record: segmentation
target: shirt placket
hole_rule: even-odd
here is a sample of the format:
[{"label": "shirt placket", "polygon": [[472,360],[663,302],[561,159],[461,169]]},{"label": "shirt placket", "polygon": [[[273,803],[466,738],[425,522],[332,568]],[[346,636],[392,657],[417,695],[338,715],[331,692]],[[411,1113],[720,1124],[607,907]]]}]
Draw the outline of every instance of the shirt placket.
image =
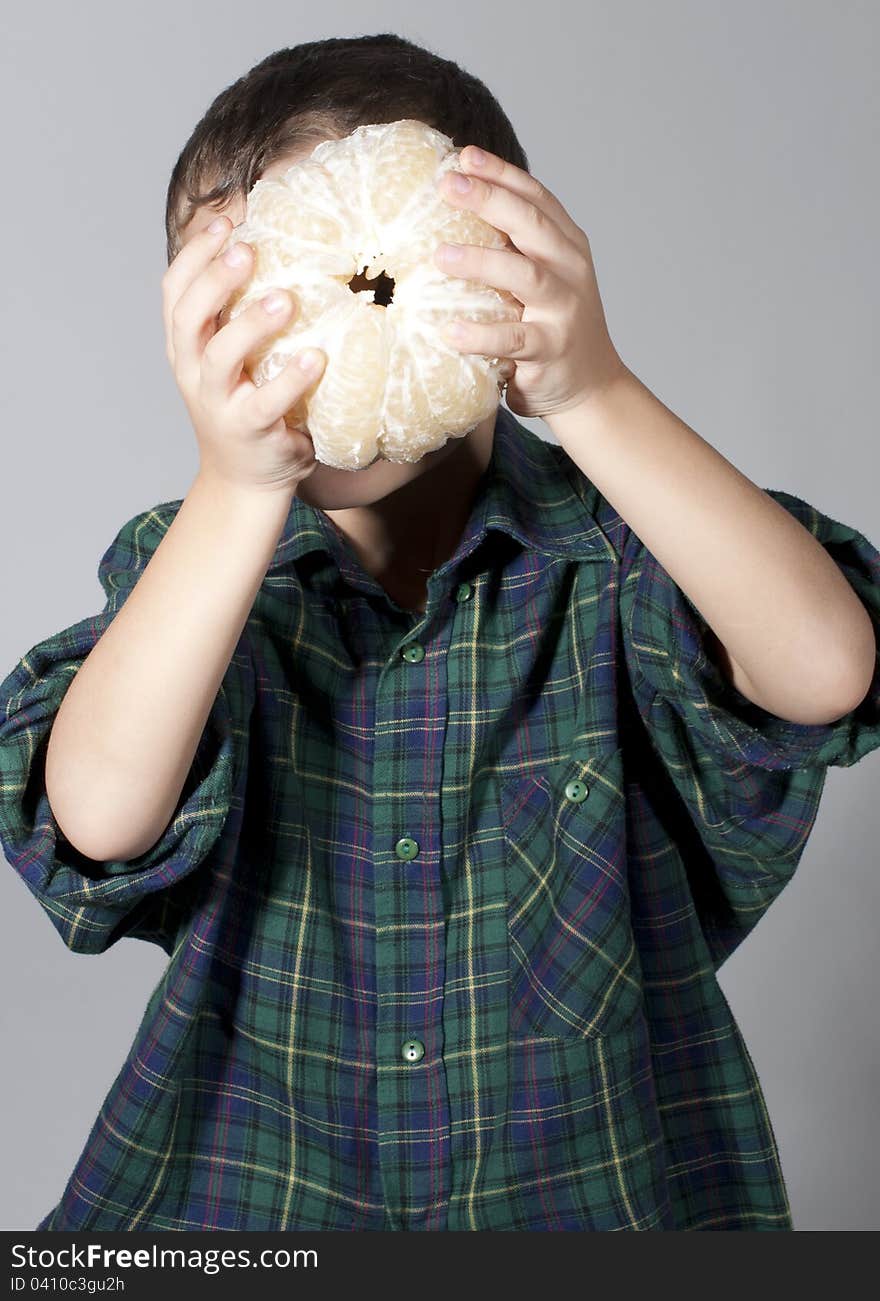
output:
[{"label": "shirt placket", "polygon": [[442,880],[443,853],[441,807],[443,744],[447,706],[445,662],[453,622],[440,597],[440,610],[421,618],[397,640],[377,679],[374,710],[373,830],[376,939],[377,1020],[376,1024],[378,1152],[387,1213],[394,1230],[443,1230],[449,1191],[449,1100],[443,1057],[443,1018],[445,971],[445,919]]}]

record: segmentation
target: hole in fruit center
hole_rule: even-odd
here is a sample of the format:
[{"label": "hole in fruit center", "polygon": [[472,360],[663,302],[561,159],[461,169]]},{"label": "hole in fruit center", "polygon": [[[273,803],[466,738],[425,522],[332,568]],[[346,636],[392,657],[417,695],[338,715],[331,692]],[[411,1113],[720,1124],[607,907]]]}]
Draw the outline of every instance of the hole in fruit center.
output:
[{"label": "hole in fruit center", "polygon": [[348,282],[348,286],[353,293],[374,289],[375,293],[374,301],[376,305],[387,306],[392,302],[395,283],[393,279],[387,276],[383,270],[378,277],[368,281],[364,273],[367,269],[365,265],[362,272],[356,275]]}]

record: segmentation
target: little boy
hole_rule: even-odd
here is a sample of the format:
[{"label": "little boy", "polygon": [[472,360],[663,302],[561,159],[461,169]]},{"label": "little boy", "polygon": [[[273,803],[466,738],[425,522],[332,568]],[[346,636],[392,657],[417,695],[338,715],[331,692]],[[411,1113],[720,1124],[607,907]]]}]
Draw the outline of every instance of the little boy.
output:
[{"label": "little boy", "polygon": [[[216,98],[179,158],[169,185],[164,306],[169,358],[199,442],[200,468],[184,500],[160,504],[125,523],[99,564],[106,608],[30,649],[0,687],[0,837],[7,856],[73,951],[100,954],[124,935],[159,943],[170,959],[60,1199],[36,1227],[55,1230],[787,1230],[793,1226],[775,1141],[752,1063],[716,974],[792,876],[814,821],[828,765],[850,766],[880,744],[880,677],[876,669],[880,555],[864,536],[787,493],[759,489],[659,402],[621,361],[609,339],[585,233],[534,178],[506,117],[482,82],[400,37],[383,35],[314,43],[275,53]],[[288,293],[278,314],[257,304],[218,330],[220,308],[253,269],[218,256],[251,185],[362,123],[420,118],[453,137],[471,188],[443,192],[508,234],[507,249],[464,248],[443,269],[511,290],[524,306],[519,323],[469,325],[455,347],[517,361],[505,408],[412,466],[379,461],[356,473],[317,464],[307,433],[287,430],[282,416],[321,376],[292,364],[260,390],[242,376],[243,358],[297,308]],[[536,438],[513,414],[544,417],[560,446]]]}]

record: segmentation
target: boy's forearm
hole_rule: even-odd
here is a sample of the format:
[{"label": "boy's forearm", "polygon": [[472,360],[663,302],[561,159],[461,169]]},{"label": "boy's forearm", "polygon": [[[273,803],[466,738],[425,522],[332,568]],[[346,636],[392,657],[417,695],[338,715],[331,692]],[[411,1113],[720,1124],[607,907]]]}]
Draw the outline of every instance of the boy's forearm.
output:
[{"label": "boy's forearm", "polygon": [[782,718],[805,723],[832,721],[856,705],[868,689],[877,651],[868,612],[821,544],[788,512],[661,403],[632,372],[588,404],[546,419],[562,446],[701,612],[731,660],[733,683],[754,702]]},{"label": "boy's forearm", "polygon": [[275,550],[289,511],[293,492],[237,488],[200,473],[132,592],[80,667],[62,701],[51,732],[46,759],[47,794],[52,811],[67,838],[83,854],[98,861],[131,859],[149,850],[170,822],[219,687]]}]

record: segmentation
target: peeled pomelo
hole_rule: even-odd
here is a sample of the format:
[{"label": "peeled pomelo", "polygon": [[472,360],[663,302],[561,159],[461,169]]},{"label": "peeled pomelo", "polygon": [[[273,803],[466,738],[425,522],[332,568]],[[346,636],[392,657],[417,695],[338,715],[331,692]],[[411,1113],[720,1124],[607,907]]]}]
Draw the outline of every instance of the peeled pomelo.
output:
[{"label": "peeled pomelo", "polygon": [[474,213],[448,204],[436,186],[439,176],[458,167],[460,152],[449,137],[420,121],[406,119],[387,124],[363,125],[341,140],[325,140],[277,179],[258,180],[247,195],[246,217],[230,234],[222,249],[245,240],[255,253],[252,277],[232,294],[220,317],[221,326],[276,287],[290,291],[296,303],[292,319],[245,358],[245,369],[257,386],[273,380],[296,352],[311,345],[322,349],[327,359],[321,378],[284,417],[290,428],[308,429],[318,462],[356,471],[381,458],[394,462],[415,462],[453,437],[462,437],[494,411],[515,363],[507,359],[460,352],[443,338],[441,328],[451,320],[496,321],[521,319],[522,305],[513,295],[480,282],[444,274],[432,257],[441,242],[508,248],[507,237]]}]

